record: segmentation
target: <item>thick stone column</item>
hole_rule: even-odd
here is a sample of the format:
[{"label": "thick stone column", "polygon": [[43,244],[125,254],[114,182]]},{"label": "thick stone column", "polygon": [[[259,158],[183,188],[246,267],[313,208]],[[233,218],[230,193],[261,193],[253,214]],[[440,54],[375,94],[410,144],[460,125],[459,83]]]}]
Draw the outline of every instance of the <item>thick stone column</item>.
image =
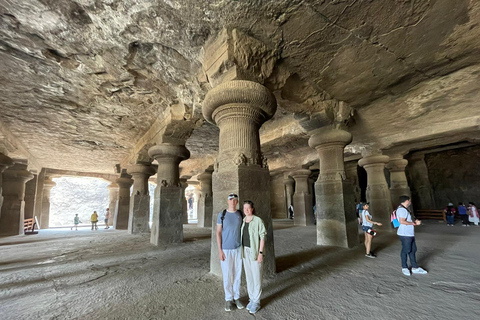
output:
[{"label": "thick stone column", "polygon": [[378,155],[373,155],[367,156],[359,160],[358,164],[363,167],[364,167],[367,173],[367,187],[366,194],[367,200],[370,204],[369,210],[372,215],[374,220],[382,223],[384,228],[392,227],[390,221],[392,210],[393,212],[390,193],[384,172],[385,166],[389,161],[389,157],[384,155],[376,154]]},{"label": "thick stone column", "polygon": [[130,174],[129,176],[124,168],[120,176],[116,181],[119,187],[118,199],[115,213],[114,222],[114,228],[118,230],[127,230],[129,221],[130,201],[130,189],[134,181],[132,180]]},{"label": "thick stone column", "polygon": [[425,154],[421,153],[412,155],[410,158],[409,156],[407,170],[408,171],[412,189],[411,188],[412,196],[412,205],[416,207],[416,209],[435,209],[435,202],[430,181],[429,179],[428,170],[427,166],[425,162]]},{"label": "thick stone column", "polygon": [[201,195],[199,199],[199,203],[197,216],[198,220],[198,227],[212,227],[213,223],[212,222],[213,208],[212,185],[212,173],[207,171],[198,176],[197,178],[201,183]]},{"label": "thick stone column", "polygon": [[130,201],[128,227],[128,231],[130,234],[145,233],[149,233],[150,200],[150,197],[148,187],[148,181],[149,177],[155,174],[155,169],[148,163],[139,163],[127,167],[127,171],[133,178],[133,186],[132,195]]},{"label": "thick stone column", "polygon": [[291,175],[295,181],[295,192],[293,196],[294,218],[294,224],[296,225],[303,226],[314,225],[314,219],[312,201],[313,203],[313,195],[309,191],[309,178],[311,171],[307,169],[301,169],[290,173],[290,177]]},{"label": "thick stone column", "polygon": [[[194,196],[193,211],[193,215],[194,219],[196,217],[198,223],[198,217],[199,203],[201,195],[201,189],[200,182],[196,181],[195,182],[193,185],[195,189],[194,192]],[[209,226],[211,225],[210,223]]]},{"label": "thick stone column", "polygon": [[41,204],[42,206],[41,215],[39,223],[40,223],[40,227],[43,229],[49,228],[50,205],[50,196],[51,190],[56,184],[55,182],[51,180],[51,177],[46,177],[43,184],[42,200]]},{"label": "thick stone column", "polygon": [[115,220],[117,204],[118,201],[119,187],[116,183],[112,182],[107,188],[109,192],[109,211],[111,216],[109,219],[109,224],[112,225],[112,224]]},{"label": "thick stone column", "polygon": [[315,134],[310,137],[309,142],[310,147],[315,148],[319,154],[320,164],[320,171],[318,179],[315,184],[316,196],[317,222],[317,245],[323,245],[345,247],[354,247],[358,242],[358,231],[354,200],[353,187],[350,181],[347,181],[344,166],[344,147],[352,141],[352,136],[349,132],[338,129],[325,128],[318,130]]},{"label": "thick stone column", "polygon": [[42,208],[43,194],[44,187],[43,187],[46,177],[46,169],[44,168],[43,167],[37,177],[36,190],[35,200],[34,213],[39,225],[36,227],[40,228],[40,224],[42,212]]},{"label": "thick stone column", "polygon": [[245,200],[253,200],[256,214],[263,220],[267,230],[266,245],[265,243],[264,275],[269,276],[275,272],[275,262],[273,232],[270,203],[270,177],[266,159],[262,154],[260,148],[259,129],[263,123],[272,117],[276,110],[276,99],[264,86],[254,82],[241,80],[233,80],[221,84],[208,92],[203,105],[203,114],[206,120],[217,125],[220,129],[219,146],[219,153],[215,163],[212,179],[213,199],[212,237],[210,269],[213,274],[221,275],[221,271],[216,238],[216,229],[217,215],[227,207],[227,195],[232,192],[237,193],[241,204]]},{"label": "thick stone column", "polygon": [[29,219],[34,218],[35,204],[36,193],[37,185],[37,176],[35,173],[33,179],[29,181],[26,183],[25,196],[25,204],[24,217],[25,219]]},{"label": "thick stone column", "polygon": [[184,224],[188,224],[188,203],[186,197],[185,191],[188,186],[188,182],[187,184],[188,179],[184,178],[180,178],[182,179],[179,179],[182,190],[183,197],[182,198],[182,223]]},{"label": "thick stone column", "polygon": [[0,153],[0,215],[3,202],[3,197],[2,192],[3,194],[2,188],[3,182],[2,178],[2,174],[6,168],[11,167],[14,163],[12,159],[2,153]]},{"label": "thick stone column", "polygon": [[16,163],[15,164],[3,172],[3,189],[2,193],[3,197],[3,201],[0,218],[0,236],[24,235],[24,203],[25,183],[33,178],[33,174],[27,171],[27,164]]},{"label": "thick stone column", "polygon": [[291,206],[289,205],[293,205],[294,185],[294,179],[287,175],[285,176],[284,177],[285,192],[286,202],[286,215],[288,219],[290,216],[288,209]]},{"label": "thick stone column", "polygon": [[151,238],[150,242],[155,245],[164,245],[172,243],[179,243],[183,242],[183,202],[185,199],[183,190],[179,183],[179,163],[184,160],[189,158],[190,154],[188,150],[183,146],[164,143],[151,147],[148,152],[150,156],[157,160],[158,164],[157,179],[157,186],[155,190],[153,221],[151,232]]},{"label": "thick stone column", "polygon": [[399,197],[403,195],[411,196],[411,192],[407,182],[407,178],[405,173],[405,169],[408,163],[408,161],[404,159],[400,156],[392,158],[391,156],[390,162],[387,164],[387,168],[390,172],[390,192],[393,209],[399,206]]},{"label": "thick stone column", "polygon": [[354,193],[354,198],[355,204],[359,203],[361,200],[361,190],[359,184],[358,173],[357,169],[358,165],[357,161],[353,161],[351,162],[347,162],[344,164],[345,168],[346,177],[348,181],[352,184]]}]

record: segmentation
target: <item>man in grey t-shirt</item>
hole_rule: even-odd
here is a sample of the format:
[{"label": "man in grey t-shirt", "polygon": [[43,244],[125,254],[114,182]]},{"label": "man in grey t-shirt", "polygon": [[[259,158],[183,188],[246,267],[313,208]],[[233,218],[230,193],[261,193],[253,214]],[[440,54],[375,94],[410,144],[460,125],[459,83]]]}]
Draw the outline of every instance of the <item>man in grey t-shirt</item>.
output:
[{"label": "man in grey t-shirt", "polygon": [[413,274],[425,274],[428,272],[420,267],[418,265],[416,261],[416,253],[417,249],[414,234],[414,227],[421,224],[421,220],[416,220],[413,222],[410,212],[407,208],[412,204],[409,196],[399,196],[400,205],[396,211],[396,216],[400,224],[398,228],[397,234],[401,240],[402,246],[401,254],[402,272],[405,275],[410,276],[410,271],[407,264],[407,256],[409,257],[412,269],[411,270]]},{"label": "man in grey t-shirt", "polygon": [[242,266],[241,251],[241,227],[243,219],[243,213],[237,210],[238,198],[236,194],[231,193],[228,197],[228,209],[218,214],[216,236],[223,277],[226,304],[225,311],[231,311],[234,303],[238,309],[243,309],[244,305],[239,301],[240,295],[241,273]]}]

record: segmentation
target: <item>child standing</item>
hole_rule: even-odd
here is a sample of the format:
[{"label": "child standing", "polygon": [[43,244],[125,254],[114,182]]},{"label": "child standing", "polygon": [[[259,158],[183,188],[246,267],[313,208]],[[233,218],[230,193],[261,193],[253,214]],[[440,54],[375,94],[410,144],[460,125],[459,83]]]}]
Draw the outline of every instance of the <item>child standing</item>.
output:
[{"label": "child standing", "polygon": [[71,228],[72,231],[74,229],[72,228],[75,227],[76,230],[78,230],[77,228],[79,223],[81,223],[81,220],[80,222],[79,218],[77,213],[74,218],[74,226],[73,226]]},{"label": "child standing", "polygon": [[373,237],[373,235],[367,232],[370,228],[371,230],[374,224],[375,225],[381,226],[382,224],[378,222],[372,221],[372,215],[368,212],[369,207],[369,203],[364,203],[362,207],[362,228],[365,234],[365,242],[366,252],[365,256],[371,258],[375,258],[376,256],[371,251],[371,244]]},{"label": "child standing", "polygon": [[94,230],[95,227],[95,230],[98,230],[97,224],[98,220],[98,215],[96,211],[95,210],[91,216],[92,229],[90,230]]}]

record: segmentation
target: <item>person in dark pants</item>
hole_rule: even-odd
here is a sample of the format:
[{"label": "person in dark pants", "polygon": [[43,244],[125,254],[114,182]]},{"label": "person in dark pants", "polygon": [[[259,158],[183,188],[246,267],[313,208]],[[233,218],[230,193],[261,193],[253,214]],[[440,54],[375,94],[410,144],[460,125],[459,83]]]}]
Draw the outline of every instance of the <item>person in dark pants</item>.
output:
[{"label": "person in dark pants", "polygon": [[466,206],[461,202],[459,202],[458,205],[458,213],[462,220],[462,225],[465,226],[469,226],[469,221],[468,217],[467,210]]},{"label": "person in dark pants", "polygon": [[402,244],[402,249],[400,254],[402,267],[402,273],[407,276],[410,276],[410,271],[407,262],[408,257],[410,260],[412,274],[427,274],[427,271],[417,265],[416,254],[417,248],[414,233],[414,227],[420,225],[422,221],[418,220],[412,221],[411,213],[407,208],[412,204],[409,196],[399,196],[400,205],[396,211],[397,218],[400,224],[397,233]]}]

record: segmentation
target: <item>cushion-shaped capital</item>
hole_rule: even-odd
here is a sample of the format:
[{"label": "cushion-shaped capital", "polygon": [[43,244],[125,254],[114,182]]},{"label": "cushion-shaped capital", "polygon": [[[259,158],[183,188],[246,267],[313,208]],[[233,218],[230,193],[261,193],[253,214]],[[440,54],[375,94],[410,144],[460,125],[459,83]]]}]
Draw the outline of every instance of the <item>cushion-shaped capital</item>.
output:
[{"label": "cushion-shaped capital", "polygon": [[352,134],[344,130],[339,129],[325,128],[317,129],[314,134],[310,137],[308,142],[309,146],[313,148],[317,148],[324,145],[339,145],[343,147],[348,144],[352,141]]},{"label": "cushion-shaped capital", "polygon": [[151,176],[155,174],[156,172],[155,168],[149,164],[135,164],[127,167],[127,172],[131,175],[138,174],[142,174],[147,176]]},{"label": "cushion-shaped capital", "polygon": [[243,80],[232,80],[221,84],[209,91],[205,98],[202,109],[203,116],[209,123],[217,124],[214,116],[215,112],[219,107],[227,105],[246,105],[257,110],[260,116],[258,120],[263,122],[271,118],[275,113],[277,106],[276,100],[274,96],[267,88],[260,84],[255,82]]},{"label": "cushion-shaped capital", "polygon": [[362,158],[358,162],[359,166],[363,167],[367,165],[382,164],[384,165],[389,162],[389,157],[385,155],[373,155]]},{"label": "cushion-shaped capital", "polygon": [[151,147],[148,151],[148,153],[151,157],[155,159],[164,158],[177,158],[181,160],[185,160],[190,157],[190,153],[186,147],[182,145],[176,145],[165,143],[159,144]]},{"label": "cushion-shaped capital", "polygon": [[298,177],[306,177],[310,176],[311,172],[310,170],[306,169],[300,169],[298,170],[293,171],[288,174],[294,178],[294,179]]}]

